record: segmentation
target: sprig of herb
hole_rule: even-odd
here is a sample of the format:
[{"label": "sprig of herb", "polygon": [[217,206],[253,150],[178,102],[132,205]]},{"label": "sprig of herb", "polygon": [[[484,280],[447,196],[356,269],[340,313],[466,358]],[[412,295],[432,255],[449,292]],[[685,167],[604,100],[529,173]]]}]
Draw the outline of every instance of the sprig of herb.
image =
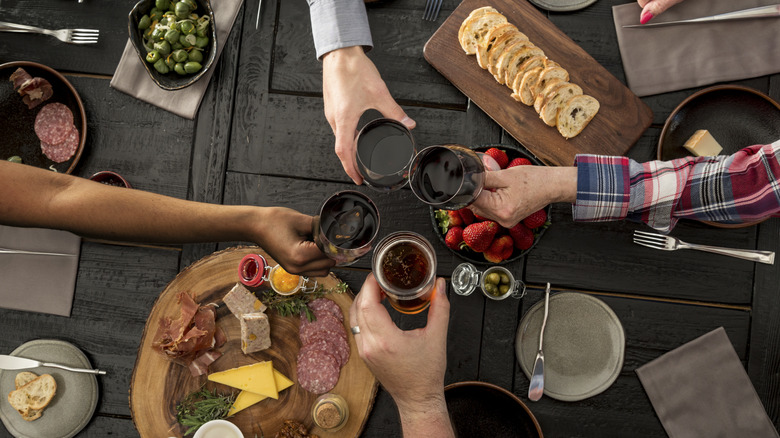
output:
[{"label": "sprig of herb", "polygon": [[226,418],[236,398],[236,394],[222,395],[218,394],[215,388],[212,393],[203,387],[185,397],[176,407],[177,415],[177,421],[182,425],[188,428],[184,435],[188,435],[195,432],[200,427],[207,422],[213,420]]},{"label": "sprig of herb", "polygon": [[312,293],[297,293],[293,295],[287,296],[280,295],[271,290],[264,291],[261,300],[267,307],[276,311],[282,316],[305,315],[309,321],[314,321],[316,317],[307,305],[310,302],[331,293],[341,294],[349,290],[349,286],[341,280],[336,286],[326,289],[320,283]]}]

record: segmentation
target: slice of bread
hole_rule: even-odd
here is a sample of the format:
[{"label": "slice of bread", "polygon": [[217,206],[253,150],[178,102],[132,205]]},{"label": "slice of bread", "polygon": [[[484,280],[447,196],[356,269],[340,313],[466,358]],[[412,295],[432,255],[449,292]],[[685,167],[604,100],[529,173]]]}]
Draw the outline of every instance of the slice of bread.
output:
[{"label": "slice of bread", "polygon": [[498,58],[510,47],[516,43],[526,41],[527,43],[528,39],[526,35],[518,32],[519,33],[507,33],[498,38],[491,49],[488,51],[487,58],[487,70],[494,75],[496,74],[496,67],[498,62]]},{"label": "slice of bread", "polygon": [[16,389],[18,389],[35,379],[39,377],[36,373],[25,371],[24,372],[20,372],[16,375],[14,380]]},{"label": "slice of bread", "polygon": [[[517,73],[512,81],[510,86],[515,94],[519,97],[520,88],[522,80],[526,72],[538,67],[544,67],[546,58],[545,56],[534,56],[525,61],[518,69]],[[507,85],[510,85],[508,82]]]},{"label": "slice of bread", "polygon": [[496,62],[494,70],[495,72],[494,77],[497,82],[504,84],[506,80],[504,80],[507,68],[509,67],[512,60],[518,53],[524,49],[535,46],[531,42],[526,40],[517,42],[506,48],[503,54],[500,55]]},{"label": "slice of bread", "polygon": [[578,95],[571,98],[564,103],[557,115],[557,119],[556,126],[561,135],[568,139],[576,136],[584,130],[584,129],[597,113],[600,107],[599,102],[591,96],[585,95]]},{"label": "slice of bread", "polygon": [[558,112],[561,106],[561,104],[566,102],[573,97],[582,94],[582,90],[578,85],[567,82],[562,82],[553,88],[544,99],[545,101],[542,105],[539,114],[544,123],[549,126],[556,126]]},{"label": "slice of bread", "polygon": [[8,398],[10,404],[24,417],[31,417],[35,416],[34,410],[41,410],[47,406],[51,401],[56,393],[56,381],[50,374],[43,374],[17,389],[9,393]]},{"label": "slice of bread", "polygon": [[480,43],[490,29],[496,26],[507,22],[506,17],[496,12],[488,12],[482,15],[478,15],[466,20],[463,35],[460,40],[461,46],[465,52],[469,55],[475,54]]},{"label": "slice of bread", "polygon": [[530,105],[530,103],[526,103],[530,100],[531,91],[530,90],[535,88],[538,81],[541,73],[545,69],[542,67],[537,67],[530,70],[526,71],[519,86],[519,92],[513,94],[517,95],[516,101],[517,100],[527,105]]},{"label": "slice of bread", "polygon": [[566,82],[559,78],[553,78],[548,81],[544,87],[535,97],[533,105],[534,109],[538,114],[541,110],[541,108],[544,104],[554,88]]},{"label": "slice of bread", "polygon": [[487,56],[488,52],[498,38],[507,33],[519,33],[518,29],[513,25],[509,23],[504,23],[494,27],[488,32],[483,40],[480,44],[476,53],[478,65],[484,69],[488,69]]},{"label": "slice of bread", "polygon": [[493,12],[498,13],[498,12],[495,8],[488,6],[478,8],[472,11],[463,22],[460,26],[458,36],[458,40],[461,41],[464,33],[467,21],[474,16],[483,15],[489,12]]},{"label": "slice of bread", "polygon": [[554,78],[560,78],[561,80],[568,81],[569,75],[566,70],[559,66],[552,66],[544,69],[540,72],[537,80],[528,83],[526,87],[522,87],[520,96],[523,103],[527,105],[533,105],[536,97],[544,88],[549,81]]},{"label": "slice of bread", "polygon": [[514,56],[509,60],[507,65],[504,70],[504,74],[501,82],[511,88],[514,80],[522,65],[529,59],[536,56],[543,57],[544,53],[541,49],[531,44],[528,46],[524,47],[520,50],[516,52]]}]

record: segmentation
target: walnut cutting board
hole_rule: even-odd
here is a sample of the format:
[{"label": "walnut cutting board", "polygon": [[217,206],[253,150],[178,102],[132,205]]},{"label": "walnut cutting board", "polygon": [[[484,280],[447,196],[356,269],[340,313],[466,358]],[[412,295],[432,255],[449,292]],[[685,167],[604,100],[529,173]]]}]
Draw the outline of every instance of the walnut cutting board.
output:
[{"label": "walnut cutting board", "polygon": [[[272,359],[274,367],[294,381],[295,385],[279,393],[278,400],[266,399],[227,419],[237,425],[246,437],[273,437],[286,419],[294,419],[305,424],[311,432],[323,437],[358,436],[363,428],[373,404],[378,385],[376,379],[359,357],[353,336],[348,332],[351,351],[349,362],[342,368],[338,384],[331,392],[342,395],[349,404],[349,419],[345,427],[336,433],[329,433],[313,426],[310,410],[317,396],[302,389],[297,383],[296,356],[301,345],[298,337],[299,317],[281,317],[274,311],[268,310],[271,329],[272,346],[267,350],[245,356],[240,349],[240,327],[238,321],[222,302],[222,298],[238,281],[237,266],[245,254],[256,253],[263,255],[272,267],[277,263],[258,247],[237,247],[218,252],[204,258],[185,269],[161,293],[151,311],[144,330],[132,376],[130,391],[130,404],[133,421],[141,437],[155,438],[168,437],[182,437],[186,430],[177,423],[175,415],[177,402],[207,382],[206,376],[192,377],[188,369],[167,360],[152,349],[153,338],[156,333],[160,318],[167,316],[178,318],[180,308],[175,297],[182,290],[194,294],[195,301],[202,304],[212,302],[220,304],[217,313],[217,326],[222,328],[227,336],[227,343],[219,349],[224,354],[209,367],[210,373]],[[325,296],[339,304],[347,321],[353,296],[349,292],[341,294],[332,293]],[[333,275],[315,279],[327,288],[335,286],[340,281]],[[233,388],[209,382],[205,387],[224,393],[230,393]]]},{"label": "walnut cutting board", "polygon": [[[572,40],[525,0],[464,0],[428,41],[423,50],[427,61],[518,141],[543,161],[552,165],[572,165],[576,153],[612,155],[624,155],[652,122],[652,112],[649,107]],[[569,71],[571,82],[581,86],[584,93],[595,97],[601,104],[599,112],[581,134],[567,141],[555,128],[545,125],[533,108],[516,101],[510,97],[511,89],[497,82],[489,72],[480,68],[474,55],[466,55],[459,43],[457,35],[463,21],[471,11],[484,6],[492,6],[500,12],[550,58]]]}]

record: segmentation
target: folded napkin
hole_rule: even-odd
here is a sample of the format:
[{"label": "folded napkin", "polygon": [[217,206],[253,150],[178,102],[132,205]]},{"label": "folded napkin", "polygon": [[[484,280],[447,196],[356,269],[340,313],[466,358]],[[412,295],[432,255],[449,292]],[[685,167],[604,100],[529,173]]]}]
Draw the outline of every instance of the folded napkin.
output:
[{"label": "folded napkin", "polygon": [[10,309],[46,313],[64,316],[70,316],[79,261],[81,238],[69,232],[56,230],[33,228],[19,228],[0,225],[0,248],[70,254],[75,256],[60,256],[13,254],[0,254],[0,307]]},{"label": "folded napkin", "polygon": [[724,329],[720,327],[638,368],[636,372],[662,424],[670,438],[717,437],[779,437]]},{"label": "folded napkin", "polygon": [[[156,85],[150,77],[132,44],[128,38],[124,51],[110,85],[116,89],[146,102],[188,119],[194,119],[214,71],[214,66],[193,84],[183,89],[171,91],[163,89]],[[243,0],[219,0],[211,3],[214,15],[217,37],[217,54],[214,62],[217,62],[230,33]]]},{"label": "folded napkin", "polygon": [[[622,28],[623,25],[639,24],[641,9],[635,2],[613,7],[613,14],[621,56],[628,85],[635,94],[644,96],[721,82],[761,76],[780,72],[780,57],[777,52],[780,42],[780,17],[690,24],[648,28]],[[774,4],[778,0],[688,0],[674,6],[653,19],[649,23],[682,20]]]}]

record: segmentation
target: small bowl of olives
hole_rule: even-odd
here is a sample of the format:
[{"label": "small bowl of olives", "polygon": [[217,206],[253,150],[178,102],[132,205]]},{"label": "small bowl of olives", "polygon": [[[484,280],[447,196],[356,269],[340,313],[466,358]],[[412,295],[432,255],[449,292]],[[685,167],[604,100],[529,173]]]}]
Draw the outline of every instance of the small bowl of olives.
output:
[{"label": "small bowl of olives", "polygon": [[140,0],[129,14],[128,28],[130,39],[145,68],[154,82],[164,90],[176,90],[184,88],[196,82],[212,67],[216,56],[216,32],[213,12],[209,0]]}]

